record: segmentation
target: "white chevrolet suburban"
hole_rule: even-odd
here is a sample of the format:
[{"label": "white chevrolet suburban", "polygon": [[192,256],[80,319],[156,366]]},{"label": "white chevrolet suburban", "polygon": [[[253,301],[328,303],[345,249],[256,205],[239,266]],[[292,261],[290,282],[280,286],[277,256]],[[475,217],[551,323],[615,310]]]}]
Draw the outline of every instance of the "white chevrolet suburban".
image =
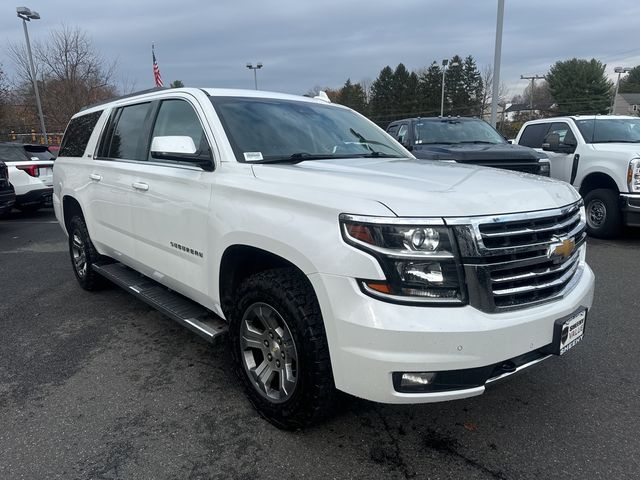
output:
[{"label": "white chevrolet suburban", "polygon": [[551,176],[573,184],[584,198],[586,209],[587,230],[589,234],[597,237],[608,238],[618,235],[622,225],[640,226],[640,118],[627,116],[597,116],[589,115],[541,119],[525,123],[518,134],[516,141],[519,145],[528,146],[547,153],[551,164]]},{"label": "white chevrolet suburban", "polygon": [[338,390],[380,403],[419,403],[458,399],[482,394],[488,385],[571,348],[583,338],[587,312],[592,303],[594,275],[585,262],[585,216],[581,198],[570,184],[534,175],[434,161],[420,161],[369,120],[350,109],[318,99],[255,91],[185,88],[143,92],[82,110],[70,120],[54,170],[53,208],[68,238],[72,266],[80,286],[93,291],[107,278],[212,342],[228,332],[230,353],[250,400],[261,414],[280,428],[301,428],[327,415]]}]

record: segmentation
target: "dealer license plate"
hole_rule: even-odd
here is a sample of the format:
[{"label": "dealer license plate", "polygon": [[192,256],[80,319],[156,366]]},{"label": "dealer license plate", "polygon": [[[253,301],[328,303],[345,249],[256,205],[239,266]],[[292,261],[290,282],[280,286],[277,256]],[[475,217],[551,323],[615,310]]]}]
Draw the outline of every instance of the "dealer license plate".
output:
[{"label": "dealer license plate", "polygon": [[587,310],[585,309],[571,316],[566,320],[556,322],[554,334],[554,344],[557,355],[562,355],[582,340],[584,334],[586,321]]}]

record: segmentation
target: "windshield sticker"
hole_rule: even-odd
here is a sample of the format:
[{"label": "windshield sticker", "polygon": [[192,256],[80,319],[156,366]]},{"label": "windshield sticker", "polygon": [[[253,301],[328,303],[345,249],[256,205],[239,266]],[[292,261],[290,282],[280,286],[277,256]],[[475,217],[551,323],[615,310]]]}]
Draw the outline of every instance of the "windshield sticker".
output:
[{"label": "windshield sticker", "polygon": [[263,156],[261,152],[244,152],[244,157],[245,161],[259,161],[263,160]]}]

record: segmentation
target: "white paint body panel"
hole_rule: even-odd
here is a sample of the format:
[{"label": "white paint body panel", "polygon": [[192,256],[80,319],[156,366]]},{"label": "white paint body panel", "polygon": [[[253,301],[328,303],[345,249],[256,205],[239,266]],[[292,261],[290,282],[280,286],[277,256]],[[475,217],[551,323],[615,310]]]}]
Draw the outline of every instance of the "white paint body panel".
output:
[{"label": "white paint body panel", "polygon": [[[122,100],[81,113],[105,109],[82,158],[57,158],[54,174],[54,205],[57,218],[64,228],[63,198],[68,195],[78,200],[84,212],[91,237],[100,252],[117,259],[222,315],[219,287],[220,261],[226,249],[236,244],[260,248],[288,260],[308,276],[318,297],[326,328],[336,387],[360,397],[383,402],[421,402],[445,400],[480,394],[483,390],[423,395],[402,395],[393,391],[390,372],[400,370],[426,371],[483,366],[528,352],[550,342],[553,321],[581,306],[590,307],[593,293],[593,275],[587,266],[577,287],[565,299],[542,306],[496,315],[485,314],[471,307],[437,308],[394,305],[370,298],[357,289],[355,278],[385,279],[381,267],[371,255],[345,244],[340,234],[338,216],[342,213],[376,216],[459,217],[532,211],[565,206],[578,200],[577,192],[565,183],[514,172],[438,162],[416,161],[408,151],[406,160],[368,159],[303,162],[296,165],[252,165],[237,162],[218,118],[205,92],[195,89],[173,89]],[[215,171],[154,165],[146,162],[109,162],[92,159],[100,133],[112,107],[157,98],[184,98],[193,103],[213,150]],[[263,92],[210,89],[210,95],[266,96],[327,104],[313,99]],[[203,253],[202,257],[171,247],[171,241]],[[133,182],[148,184],[146,192],[131,188]],[[103,177],[99,182],[90,179],[91,174]]]},{"label": "white paint body panel", "polygon": [[[579,155],[578,167],[573,184],[578,191],[586,177],[593,173],[603,173],[610,177],[616,184],[620,193],[628,192],[627,177],[627,171],[630,161],[635,158],[640,158],[640,145],[631,143],[608,143],[592,144],[586,143],[582,135],[574,122],[574,118],[587,119],[595,118],[592,116],[582,116],[578,117],[561,117],[549,118],[527,122],[522,126],[516,139],[516,143],[519,143],[523,132],[526,127],[533,124],[547,124],[557,122],[567,122],[577,141],[577,147],[574,153],[568,154],[548,152],[551,165],[551,177],[568,182],[571,180],[571,172],[574,155]],[[596,116],[598,122],[605,122],[609,119],[637,119],[637,117],[619,116]],[[543,151],[537,147],[537,151]]]}]

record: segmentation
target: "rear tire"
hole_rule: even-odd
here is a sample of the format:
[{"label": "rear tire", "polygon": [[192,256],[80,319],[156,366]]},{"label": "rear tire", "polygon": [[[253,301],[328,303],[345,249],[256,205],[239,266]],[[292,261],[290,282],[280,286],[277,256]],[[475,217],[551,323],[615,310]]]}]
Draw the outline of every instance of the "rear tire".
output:
[{"label": "rear tire", "polygon": [[584,199],[587,223],[587,231],[590,236],[601,238],[612,238],[618,236],[621,230],[622,224],[622,215],[620,210],[618,194],[614,190],[603,188],[590,191]]},{"label": "rear tire", "polygon": [[234,309],[230,319],[230,342],[236,373],[244,385],[247,396],[260,415],[279,428],[289,430],[296,430],[317,422],[326,417],[332,410],[336,391],[334,385],[326,336],[320,309],[314,292],[306,277],[294,268],[280,268],[257,273],[244,281],[238,291]]},{"label": "rear tire", "polygon": [[99,262],[102,258],[96,250],[91,240],[83,217],[79,215],[75,215],[71,220],[69,224],[69,252],[74,273],[78,282],[82,288],[88,291],[92,291],[104,287],[107,282],[105,278],[100,275],[93,270],[93,265]]}]

